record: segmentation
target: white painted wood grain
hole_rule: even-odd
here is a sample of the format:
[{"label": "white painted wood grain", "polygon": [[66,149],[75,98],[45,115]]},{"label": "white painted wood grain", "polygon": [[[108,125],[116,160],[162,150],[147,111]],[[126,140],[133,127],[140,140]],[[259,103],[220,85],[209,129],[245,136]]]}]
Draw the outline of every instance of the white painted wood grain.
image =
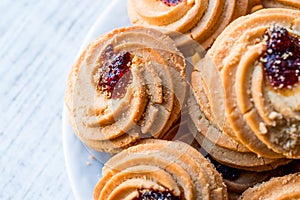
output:
[{"label": "white painted wood grain", "polygon": [[0,7],[1,18],[0,23],[0,112],[0,151],[1,155],[0,162],[0,200],[11,199],[15,200],[22,199],[28,200],[43,199],[74,199],[66,172],[62,148],[61,125],[61,120],[63,101],[66,79],[70,67],[74,61],[80,46],[89,29],[110,1],[106,0],[18,0],[14,1],[8,0],[0,0]]}]

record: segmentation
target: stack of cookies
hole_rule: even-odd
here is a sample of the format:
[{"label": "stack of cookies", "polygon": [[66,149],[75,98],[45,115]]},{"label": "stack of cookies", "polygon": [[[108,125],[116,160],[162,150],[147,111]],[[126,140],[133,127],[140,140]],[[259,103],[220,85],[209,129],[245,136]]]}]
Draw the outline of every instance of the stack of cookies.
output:
[{"label": "stack of cookies", "polygon": [[[194,127],[195,138],[213,159],[235,171],[239,171],[240,175],[252,173],[248,183],[260,182],[267,177],[283,174],[282,168],[289,168],[287,163],[300,158],[300,99],[299,92],[300,86],[299,81],[300,57],[300,13],[296,10],[278,8],[276,9],[263,9],[252,14],[237,19],[226,28],[208,51],[204,58],[194,58],[196,64],[191,76],[192,96],[189,103],[189,107]],[[229,183],[227,189],[239,193],[247,188],[240,185]],[[233,182],[239,182],[238,178]],[[287,165],[284,167],[278,166]]]},{"label": "stack of cookies", "polygon": [[[232,1],[194,0],[128,0],[128,13],[133,24],[138,26],[117,29],[101,36],[88,45],[72,68],[69,78],[65,99],[69,112],[69,116],[74,132],[81,141],[94,150],[116,154],[107,162],[102,170],[103,176],[95,186],[94,200],[121,199],[143,200],[162,199],[261,199],[299,199],[300,123],[300,6],[298,0],[236,0]],[[208,50],[205,54],[190,46],[180,46],[177,38],[194,41]],[[186,54],[181,50],[190,48],[193,55],[191,64]],[[167,36],[172,31],[182,32],[183,37]],[[265,192],[274,187],[272,194]]]}]

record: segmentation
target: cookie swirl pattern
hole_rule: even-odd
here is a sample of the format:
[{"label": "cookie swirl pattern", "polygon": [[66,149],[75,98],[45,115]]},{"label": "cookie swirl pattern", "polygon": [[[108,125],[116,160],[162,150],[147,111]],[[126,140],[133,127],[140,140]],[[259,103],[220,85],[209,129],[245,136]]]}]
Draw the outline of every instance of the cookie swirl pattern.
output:
[{"label": "cookie swirl pattern", "polygon": [[102,36],[91,43],[82,54],[72,69],[70,74],[65,98],[69,111],[70,120],[75,134],[86,144],[90,147],[96,150],[114,153],[119,151],[123,148],[130,146],[139,139],[149,137],[162,138],[175,122],[179,119],[182,105],[185,97],[185,60],[183,56],[177,49],[173,41],[167,36],[160,32],[150,28],[134,27],[128,27],[115,30]]},{"label": "cookie swirl pattern", "polygon": [[299,91],[300,83],[299,72],[300,16],[300,11],[287,9],[264,9],[247,16],[239,18],[227,27],[208,52],[207,56],[214,64],[206,67],[216,67],[221,78],[220,93],[224,92],[225,108],[225,114],[238,140],[250,150],[261,156],[275,158],[281,154],[288,158],[300,158],[300,138]]},{"label": "cookie swirl pattern", "polygon": [[208,48],[229,23],[236,18],[247,14],[253,11],[253,9],[258,9],[257,7],[261,6],[259,0],[184,0],[168,1],[166,0],[129,0],[128,5],[128,12],[131,22],[135,25],[153,26],[169,30],[176,31],[188,34],[193,39],[199,42],[204,48]]},{"label": "cookie swirl pattern", "polygon": [[161,196],[161,199],[227,199],[227,193],[226,188],[222,181],[221,175],[215,170],[212,164],[201,155],[198,151],[187,144],[182,142],[167,141],[163,140],[148,139],[141,142],[139,145],[131,147],[112,157],[105,165],[102,171],[103,176],[96,186],[94,192],[94,200],[123,199],[147,199],[146,196],[150,199],[150,195]]}]

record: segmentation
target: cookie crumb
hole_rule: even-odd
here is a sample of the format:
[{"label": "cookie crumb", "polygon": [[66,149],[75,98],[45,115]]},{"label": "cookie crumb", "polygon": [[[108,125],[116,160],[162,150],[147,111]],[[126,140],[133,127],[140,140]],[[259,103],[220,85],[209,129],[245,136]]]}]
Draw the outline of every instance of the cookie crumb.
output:
[{"label": "cookie crumb", "polygon": [[91,162],[87,161],[86,164],[86,166],[90,166],[91,164]]},{"label": "cookie crumb", "polygon": [[269,119],[273,120],[276,119],[282,119],[283,118],[282,114],[274,111],[272,111],[269,115],[269,117],[268,115]]},{"label": "cookie crumb", "polygon": [[264,123],[262,122],[260,122],[259,125],[259,130],[262,134],[266,134],[268,132],[266,127]]},{"label": "cookie crumb", "polygon": [[96,160],[96,158],[92,155],[91,156],[90,154],[89,159],[93,160]]}]

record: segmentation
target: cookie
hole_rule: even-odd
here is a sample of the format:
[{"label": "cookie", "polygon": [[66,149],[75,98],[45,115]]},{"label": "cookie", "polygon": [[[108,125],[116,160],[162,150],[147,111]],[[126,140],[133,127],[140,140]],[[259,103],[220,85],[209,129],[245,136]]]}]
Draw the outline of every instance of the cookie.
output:
[{"label": "cookie", "polygon": [[224,0],[220,1],[208,0],[178,0],[174,1],[162,0],[128,0],[128,14],[132,23],[133,24],[160,28],[168,30],[176,31],[187,34],[193,39],[197,41],[205,48],[209,48],[215,39],[230,22],[234,19],[252,12],[254,7],[261,5],[259,0]]},{"label": "cookie", "polygon": [[285,8],[296,9],[300,9],[300,2],[297,0],[261,0],[262,3],[265,8]]},{"label": "cookie", "polygon": [[114,153],[133,144],[140,139],[149,137],[162,138],[164,135],[179,118],[186,91],[185,86],[185,60],[183,56],[176,48],[174,42],[170,38],[159,31],[153,29],[140,27],[128,27],[114,30],[94,40],[86,49],[79,58],[73,67],[69,76],[67,89],[65,99],[69,112],[69,117],[74,131],[78,138],[90,147],[98,151],[102,151]]},{"label": "cookie", "polygon": [[294,173],[296,174],[292,174],[281,177],[273,178],[271,180],[258,185],[252,188],[247,189],[242,195],[240,199],[242,200],[253,199],[267,199],[265,200],[272,199],[300,199],[300,173]]},{"label": "cookie", "polygon": [[94,200],[106,199],[139,199],[154,198],[153,195],[159,196],[165,199],[227,199],[227,193],[226,188],[219,173],[215,169],[212,164],[205,159],[198,151],[187,144],[179,142],[152,139],[142,140],[140,144],[131,147],[114,156],[107,162],[102,170],[102,177],[97,184],[94,191]]},{"label": "cookie", "polygon": [[214,67],[214,70],[218,72],[222,84],[215,86],[218,90],[209,90],[221,94],[224,92],[225,113],[225,117],[239,141],[250,150],[262,157],[271,158],[279,158],[283,156],[289,158],[300,158],[300,139],[299,90],[300,86],[299,81],[299,58],[300,11],[288,9],[263,9],[245,17],[241,17],[229,25],[218,38],[206,55],[206,59],[211,61],[209,66],[205,63],[198,64],[200,73],[203,68]]}]

